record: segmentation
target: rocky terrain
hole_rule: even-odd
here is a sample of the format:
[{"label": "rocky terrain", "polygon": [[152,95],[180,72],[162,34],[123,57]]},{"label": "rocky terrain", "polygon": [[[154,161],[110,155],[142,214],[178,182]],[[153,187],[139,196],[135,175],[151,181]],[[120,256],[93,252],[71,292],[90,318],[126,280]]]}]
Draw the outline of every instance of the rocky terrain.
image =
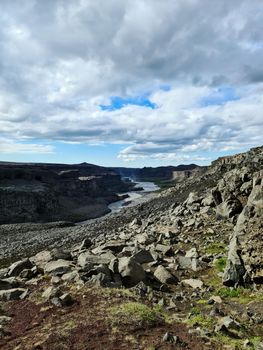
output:
[{"label": "rocky terrain", "polygon": [[263,349],[263,223],[263,146],[235,156],[220,158],[204,171],[188,178],[156,196],[148,202],[90,222],[85,225],[76,225],[65,222],[37,224],[2,225],[0,229],[1,259],[3,267],[0,271],[0,349],[196,349]]}]

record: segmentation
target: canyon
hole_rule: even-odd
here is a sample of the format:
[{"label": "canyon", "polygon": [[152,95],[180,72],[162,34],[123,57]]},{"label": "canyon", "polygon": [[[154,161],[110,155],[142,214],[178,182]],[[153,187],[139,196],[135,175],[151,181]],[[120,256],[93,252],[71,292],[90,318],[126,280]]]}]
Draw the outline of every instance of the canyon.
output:
[{"label": "canyon", "polygon": [[157,192],[146,202],[89,221],[81,225],[66,221],[43,223],[30,223],[4,224],[0,226],[0,256],[2,268],[0,272],[1,333],[0,346],[4,349],[96,349],[100,348],[115,349],[248,349],[262,350],[263,345],[263,257],[262,232],[263,204],[263,147],[256,147],[247,152],[215,160],[210,166],[188,174],[186,169],[180,170],[186,172],[168,189]]}]

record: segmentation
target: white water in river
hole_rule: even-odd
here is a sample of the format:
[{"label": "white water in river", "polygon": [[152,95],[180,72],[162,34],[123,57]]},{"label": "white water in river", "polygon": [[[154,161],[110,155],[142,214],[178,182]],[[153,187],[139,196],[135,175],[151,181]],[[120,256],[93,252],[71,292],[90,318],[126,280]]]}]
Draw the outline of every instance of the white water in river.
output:
[{"label": "white water in river", "polygon": [[140,203],[142,203],[146,201],[153,196],[153,192],[160,190],[158,186],[151,182],[137,182],[136,180],[136,185],[135,189],[140,187],[141,188],[142,186],[143,190],[141,191],[133,191],[125,193],[123,193],[129,195],[129,197],[119,201],[112,203],[108,206],[112,213],[113,212],[117,212],[123,209],[121,208],[134,206]]}]

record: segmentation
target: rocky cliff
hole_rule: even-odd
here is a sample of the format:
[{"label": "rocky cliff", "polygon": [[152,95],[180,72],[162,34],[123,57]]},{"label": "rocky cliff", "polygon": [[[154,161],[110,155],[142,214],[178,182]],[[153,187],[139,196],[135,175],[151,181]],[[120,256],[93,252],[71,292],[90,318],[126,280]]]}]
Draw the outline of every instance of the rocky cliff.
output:
[{"label": "rocky cliff", "polygon": [[0,203],[1,207],[0,216],[0,223],[32,222],[64,220],[73,221],[79,221],[98,216],[103,214],[108,211],[107,205],[119,198],[115,193],[126,191],[130,188],[131,184],[124,184],[121,180],[120,176],[109,169],[84,163],[77,165],[49,164],[22,164],[0,163]]},{"label": "rocky cliff", "polygon": [[133,168],[112,168],[123,177],[130,177],[139,181],[146,181],[171,180],[176,178],[178,173],[178,177],[182,178],[182,177],[186,178],[190,176],[194,170],[199,171],[197,170],[202,168],[195,164],[191,164],[187,165],[171,166],[153,167]]}]

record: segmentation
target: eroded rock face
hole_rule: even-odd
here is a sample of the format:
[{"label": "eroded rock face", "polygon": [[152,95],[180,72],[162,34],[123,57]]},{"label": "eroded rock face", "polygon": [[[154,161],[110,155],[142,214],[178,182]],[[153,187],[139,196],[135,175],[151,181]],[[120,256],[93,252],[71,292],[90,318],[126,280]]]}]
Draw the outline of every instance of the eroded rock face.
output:
[{"label": "eroded rock face", "polygon": [[263,245],[262,241],[263,233],[262,221],[263,215],[263,172],[259,172],[255,174],[253,181],[254,186],[247,200],[247,202],[238,218],[232,237],[230,241],[227,266],[224,273],[223,282],[226,285],[232,285],[246,283],[251,279],[256,283],[262,283],[263,259],[262,260],[263,250]]},{"label": "eroded rock face", "polygon": [[38,222],[47,221],[69,220],[74,222],[96,217],[108,212],[107,204],[118,199],[117,192],[127,191],[130,185],[121,181],[121,177],[117,173],[110,169],[89,164],[65,165],[67,164],[36,164],[0,163],[0,223]]}]

